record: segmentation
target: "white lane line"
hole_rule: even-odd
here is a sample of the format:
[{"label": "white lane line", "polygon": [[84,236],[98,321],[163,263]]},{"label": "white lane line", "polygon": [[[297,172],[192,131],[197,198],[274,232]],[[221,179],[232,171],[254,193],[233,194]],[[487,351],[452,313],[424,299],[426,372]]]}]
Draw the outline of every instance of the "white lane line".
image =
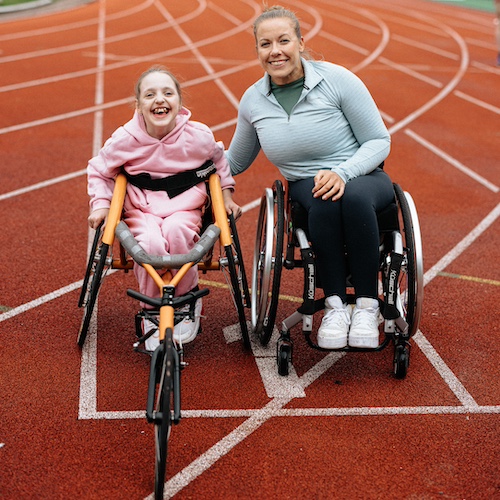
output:
[{"label": "white lane line", "polygon": [[[0,42],[15,40],[40,36],[45,36],[49,34],[56,33],[63,31],[71,31],[93,25],[98,23],[98,19],[92,18],[87,20],[63,24],[62,25],[48,26],[41,28],[19,32],[0,35]],[[107,16],[107,21],[116,20],[129,16],[135,15],[141,11],[147,9],[155,0],[146,0],[140,4],[129,9]]]},{"label": "white lane line", "polygon": [[5,312],[0,314],[0,323],[6,320],[10,319],[42,305],[57,299],[82,287],[83,280],[81,280],[49,293],[17,307],[15,307]]},{"label": "white lane line", "polygon": [[497,219],[500,215],[500,202],[480,223],[444,256],[425,273],[424,278],[424,287],[431,281],[442,271],[447,267],[486,231]]},{"label": "white lane line", "polygon": [[62,182],[78,177],[82,175],[86,174],[86,168],[78,171],[67,174],[45,181],[38,183],[22,188],[6,193],[0,195],[0,201],[11,198],[33,191],[40,189]]},{"label": "white lane line", "polygon": [[492,192],[496,193],[500,192],[500,188],[494,184],[472,170],[436,146],[431,143],[415,132],[407,128],[404,133],[426,148],[431,151],[437,156],[441,158],[460,171],[474,180],[481,184]]},{"label": "white lane line", "polygon": [[[164,6],[159,2],[155,2],[156,7],[165,18],[172,25],[174,30],[188,49],[193,53],[201,66],[203,67],[207,74],[213,76],[216,72],[206,58],[201,53],[199,49],[195,45],[191,39],[176,20]],[[238,109],[239,101],[224,82],[221,78],[214,77],[214,82],[219,88],[223,94],[233,106],[236,110]]]},{"label": "white lane line", "polygon": [[[406,406],[368,407],[338,407],[279,408],[269,411],[270,416],[275,417],[331,417],[374,416],[407,415],[436,415],[477,414],[500,414],[500,405],[480,405],[474,404],[469,406],[465,405]],[[204,409],[200,410],[194,409],[182,409],[181,419],[231,419],[250,418],[261,409],[255,408],[247,409]],[[79,416],[79,419],[106,420],[128,420],[145,418],[145,410],[139,411],[90,411],[83,416]]]},{"label": "white lane line", "polygon": [[[87,337],[81,352],[80,383],[79,398],[79,406],[78,419],[98,419],[102,418],[97,410],[97,316],[96,312],[98,304],[96,300],[96,305],[87,333]],[[143,410],[140,417],[144,417],[145,413]]]},{"label": "white lane line", "polygon": [[[400,130],[435,106],[454,90],[463,77],[467,69],[469,62],[468,48],[463,39],[459,34],[447,26],[440,23],[438,23],[439,27],[456,41],[460,49],[461,54],[460,61],[460,66],[456,74],[436,96],[428,101],[422,106],[391,127],[389,131],[391,135]],[[416,16],[429,22],[434,24],[434,21],[418,13],[415,13]]]},{"label": "white lane line", "polygon": [[[54,76],[2,86],[0,88],[0,92],[9,92],[49,83],[59,83],[65,80],[86,76],[90,76],[96,72],[96,68],[90,68],[84,70],[62,74]],[[104,68],[107,71],[133,66],[142,63],[149,63],[189,51],[188,47],[183,45],[155,53],[151,53],[141,56],[130,57],[128,60],[109,64]],[[200,40],[193,44],[194,47],[199,48],[215,43],[229,39],[234,35],[246,30],[253,23],[253,18],[222,33]],[[255,13],[257,8],[253,3],[248,0],[241,0],[254,7]]]},{"label": "white lane line", "polygon": [[[255,410],[251,416],[217,443],[204,453],[198,457],[186,467],[170,479],[166,484],[166,491],[171,497],[180,491],[197,477],[207,470],[222,457],[243,441],[266,422],[273,417],[276,411],[280,410],[294,398],[291,396],[285,397],[274,398],[267,404],[263,408]],[[321,362],[321,370],[313,368],[313,371],[307,372],[301,379],[305,388],[313,382],[340,358],[337,353],[331,353],[326,355]]]},{"label": "white lane line", "polygon": [[470,408],[479,406],[471,395],[444,361],[420,330],[414,335],[413,339],[430,362],[448,386],[463,405]]},{"label": "white lane line", "polygon": [[[101,106],[104,102],[104,69],[106,61],[105,52],[106,15],[105,2],[99,2],[99,18],[97,40],[97,65],[94,104],[96,106]],[[103,110],[99,109],[94,114],[93,137],[93,156],[97,155],[103,143]]]},{"label": "white lane line", "polygon": [[498,115],[500,114],[500,108],[497,107],[491,104],[477,98],[467,95],[461,91],[457,90],[454,91],[454,95],[475,105],[481,107]]}]

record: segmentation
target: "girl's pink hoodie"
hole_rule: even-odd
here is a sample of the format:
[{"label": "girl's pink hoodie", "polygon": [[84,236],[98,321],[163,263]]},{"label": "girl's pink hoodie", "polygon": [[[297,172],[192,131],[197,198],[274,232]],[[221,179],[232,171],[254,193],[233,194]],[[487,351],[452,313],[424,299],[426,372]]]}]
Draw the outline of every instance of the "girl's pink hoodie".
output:
[{"label": "girl's pink hoodie", "polygon": [[[115,178],[123,165],[127,172],[133,175],[145,172],[150,174],[152,178],[160,178],[199,167],[210,158],[214,163],[221,180],[222,189],[233,188],[235,183],[230,173],[230,169],[225,157],[222,143],[216,141],[209,127],[199,122],[190,121],[191,112],[183,107],[176,118],[176,125],[172,132],[160,140],[154,138],[147,133],[143,117],[136,111],[132,119],[114,132],[97,155],[89,161],[87,169],[88,177],[88,189],[91,211],[101,208],[109,208],[113,190]],[[165,191],[142,190],[130,184],[127,185],[127,195],[124,207],[125,211],[137,209],[155,214],[160,217],[167,217],[178,211],[199,209],[206,202],[206,191],[204,182],[177,196],[171,200]]]}]

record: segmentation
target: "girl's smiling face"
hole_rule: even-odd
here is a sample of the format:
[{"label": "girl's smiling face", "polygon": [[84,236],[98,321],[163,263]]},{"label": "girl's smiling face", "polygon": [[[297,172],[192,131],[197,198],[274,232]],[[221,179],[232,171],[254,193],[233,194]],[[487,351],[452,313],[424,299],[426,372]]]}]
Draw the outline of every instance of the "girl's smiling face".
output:
[{"label": "girl's smiling face", "polygon": [[293,24],[288,18],[282,17],[283,18],[266,19],[259,24],[256,31],[257,54],[260,62],[265,71],[269,74],[273,82],[279,85],[283,85],[295,81],[304,76],[301,60],[300,61],[301,54],[304,50],[304,43],[303,39],[297,37]]},{"label": "girl's smiling face", "polygon": [[176,84],[172,78],[166,73],[158,71],[154,71],[144,76],[139,85],[138,91],[138,96],[136,100],[136,109],[144,118],[147,131],[150,136],[160,139],[164,137],[174,129],[177,115],[181,108],[181,98]]}]

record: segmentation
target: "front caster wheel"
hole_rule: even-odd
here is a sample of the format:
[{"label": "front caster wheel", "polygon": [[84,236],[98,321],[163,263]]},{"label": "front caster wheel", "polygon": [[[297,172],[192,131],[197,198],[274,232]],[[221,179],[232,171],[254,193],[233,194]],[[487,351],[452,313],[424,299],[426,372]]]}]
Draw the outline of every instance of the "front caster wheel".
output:
[{"label": "front caster wheel", "polygon": [[292,345],[290,341],[284,340],[279,340],[277,348],[277,356],[278,374],[282,376],[288,376],[289,372],[289,367],[291,363],[292,355]]},{"label": "front caster wheel", "polygon": [[409,365],[410,348],[408,343],[403,345],[395,345],[394,362],[394,373],[395,377],[399,379],[403,379],[406,377]]}]

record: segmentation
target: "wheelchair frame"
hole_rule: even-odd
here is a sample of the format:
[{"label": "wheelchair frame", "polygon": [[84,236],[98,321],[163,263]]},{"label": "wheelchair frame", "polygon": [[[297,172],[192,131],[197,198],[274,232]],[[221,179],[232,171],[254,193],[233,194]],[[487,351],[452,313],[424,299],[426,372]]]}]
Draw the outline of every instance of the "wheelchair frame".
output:
[{"label": "wheelchair frame", "polygon": [[[125,176],[121,174],[116,178],[114,191],[107,223],[103,231],[99,228],[96,232],[93,242],[78,305],[85,309],[78,337],[78,344],[81,348],[85,342],[99,291],[108,269],[130,270],[135,262],[143,266],[159,288],[161,298],[151,298],[133,290],[126,290],[129,296],[153,307],[153,310],[142,310],[136,314],[135,325],[138,341],[134,343],[134,349],[140,351],[140,346],[155,330],[143,335],[142,330],[142,320],[147,317],[158,327],[160,344],[151,357],[146,413],[147,421],[155,425],[155,499],[163,498],[166,469],[168,441],[172,424],[178,424],[181,418],[181,372],[185,365],[182,343],[173,340],[174,324],[193,313],[195,301],[209,293],[209,289],[202,289],[189,292],[183,296],[175,297],[176,288],[189,269],[196,264],[201,271],[228,269],[231,292],[238,314],[244,346],[249,349],[250,344],[245,311],[250,305],[250,296],[235,222],[232,215],[228,217],[225,210],[219,176],[213,173],[208,180],[212,222],[205,227],[198,242],[187,255],[154,256],[147,254],[139,245],[121,218],[127,183]],[[119,258],[113,259],[112,253],[115,237],[120,241]],[[220,257],[214,261],[213,250],[218,241],[220,245]],[[178,311],[188,303],[191,311]],[[156,269],[167,269],[162,277]],[[173,277],[169,269],[179,269]]]},{"label": "wheelchair frame", "polygon": [[[268,345],[274,329],[279,298],[282,269],[302,268],[304,273],[304,286],[301,306],[291,315],[282,322],[277,347],[277,362],[279,375],[288,375],[292,361],[293,343],[289,329],[302,322],[302,331],[309,346],[318,350],[331,351],[320,347],[311,339],[313,328],[313,315],[324,308],[325,298],[315,299],[317,278],[313,252],[307,236],[307,222],[291,201],[285,194],[282,182],[277,179],[271,188],[266,188],[262,197],[257,225],[257,233],[253,258],[251,297],[252,332],[259,338],[262,345]],[[423,265],[421,235],[415,204],[410,194],[404,191],[394,182],[394,203],[379,214],[380,252],[379,279],[381,313],[384,319],[384,339],[376,349],[345,347],[336,351],[380,351],[392,342],[394,346],[393,371],[396,378],[406,377],[409,364],[410,350],[410,338],[418,331],[423,299]],[[349,279],[346,285],[349,303],[354,303],[355,299]],[[300,259],[295,256],[297,248],[300,252]],[[286,231],[287,242],[284,248],[284,235]]]}]

